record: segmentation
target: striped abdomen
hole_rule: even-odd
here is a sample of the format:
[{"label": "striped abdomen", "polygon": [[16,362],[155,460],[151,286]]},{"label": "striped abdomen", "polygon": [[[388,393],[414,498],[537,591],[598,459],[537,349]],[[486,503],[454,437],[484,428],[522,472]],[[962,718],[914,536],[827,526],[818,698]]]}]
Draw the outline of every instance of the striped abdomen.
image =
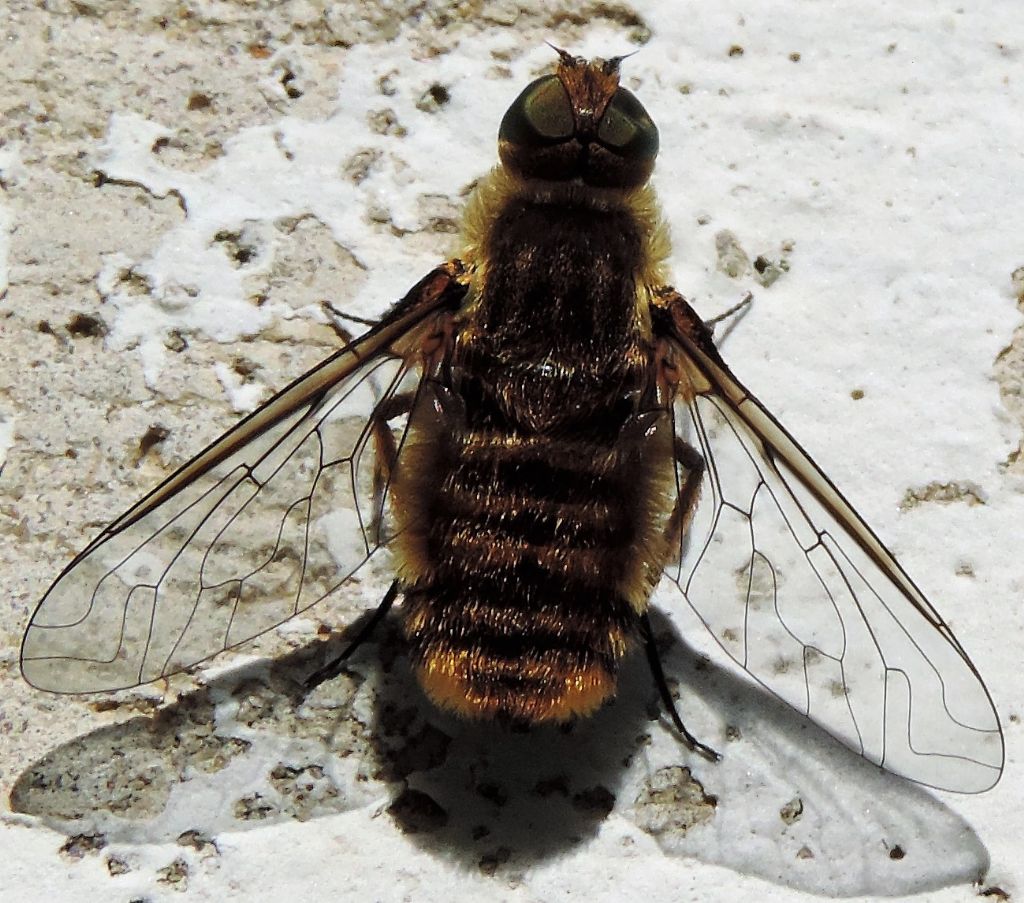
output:
[{"label": "striped abdomen", "polygon": [[[536,435],[526,437],[507,427],[473,427],[440,419],[414,419],[414,441],[403,454],[403,467],[392,491],[400,532],[397,544],[406,596],[401,610],[416,672],[428,695],[440,706],[480,717],[504,716],[533,722],[559,720],[591,712],[614,692],[617,664],[626,651],[664,560],[663,530],[670,505],[666,482],[672,478],[670,429],[665,416],[630,416],[617,434],[601,438]],[[446,393],[440,389],[439,403],[421,407],[444,410]]]},{"label": "striped abdomen", "polygon": [[604,196],[592,205],[582,188],[559,201],[497,173],[469,225],[481,256],[467,304],[456,314],[448,357],[413,412],[410,433],[391,486],[405,630],[420,681],[437,704],[470,715],[536,721],[561,720],[592,711],[614,692],[617,666],[630,642],[667,553],[663,534],[675,494],[670,415],[637,413],[653,400],[652,341],[643,285],[650,274],[651,216],[641,197],[637,208]]}]

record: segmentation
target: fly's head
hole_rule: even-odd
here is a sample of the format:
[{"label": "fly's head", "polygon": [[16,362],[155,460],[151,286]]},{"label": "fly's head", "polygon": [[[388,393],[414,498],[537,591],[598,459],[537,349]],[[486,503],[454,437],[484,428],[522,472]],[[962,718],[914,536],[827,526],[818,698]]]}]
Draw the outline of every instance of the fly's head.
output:
[{"label": "fly's head", "polygon": [[640,102],[630,91],[619,85],[619,65],[622,58],[586,60],[558,49],[560,59],[556,74],[539,77],[524,89],[505,113],[499,131],[499,152],[503,165],[522,178],[559,182],[577,182],[600,188],[632,189],[642,186],[651,175],[659,145],[658,129]]}]

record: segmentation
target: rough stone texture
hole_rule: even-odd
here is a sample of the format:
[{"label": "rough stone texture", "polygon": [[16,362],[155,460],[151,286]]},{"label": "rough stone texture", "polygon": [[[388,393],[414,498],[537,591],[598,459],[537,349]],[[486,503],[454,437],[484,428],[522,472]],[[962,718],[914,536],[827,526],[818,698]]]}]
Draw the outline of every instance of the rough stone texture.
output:
[{"label": "rough stone texture", "polygon": [[[652,35],[647,15],[618,3],[396,2],[168,2],[164,0],[6,0],[0,13],[0,226],[6,226],[7,286],[0,299],[0,455],[9,444],[0,485],[0,800],[32,800],[24,807],[37,815],[76,817],[90,803],[141,821],[156,812],[185,773],[215,774],[245,762],[251,736],[219,733],[207,696],[175,698],[196,688],[188,675],[103,702],[36,694],[17,675],[17,648],[27,617],[57,570],[120,510],[238,418],[238,409],[253,404],[336,348],[339,340],[322,302],[343,310],[358,300],[377,269],[405,268],[393,280],[415,281],[421,264],[446,253],[465,190],[493,158],[490,143],[448,192],[431,186],[396,200],[405,171],[415,171],[416,128],[466,102],[440,75],[461,54],[484,53],[486,81],[508,84],[514,64],[546,38],[570,47],[598,28],[619,40],[613,52],[626,52]],[[196,326],[164,331],[162,370],[150,381],[143,352],[115,331],[126,302],[160,295],[145,266],[190,215],[181,192],[107,173],[115,113],[157,124],[148,157],[176,173],[203,176],[230,155],[234,139],[257,128],[275,129],[283,117],[319,122],[351,109],[337,88],[357,50],[370,46],[385,54],[396,39],[411,48],[392,74],[381,77],[356,128],[359,138],[330,174],[361,193],[352,216],[382,251],[373,259],[312,212],[246,220],[210,230],[208,242],[242,278],[237,300],[253,314],[239,341],[223,342]],[[373,763],[362,779],[398,782],[450,759],[450,724],[400,729],[389,722],[405,700],[399,691],[384,710],[383,738],[367,739],[372,714],[351,708],[358,678],[322,688],[304,709],[286,692],[256,677],[215,702],[234,711],[235,724]],[[501,874],[508,859],[549,846],[562,850],[592,838],[606,812],[602,796],[573,822],[573,802],[590,788],[614,785],[615,767],[588,776],[557,747],[539,776],[521,782],[554,807],[538,809],[552,837],[486,809],[478,819],[454,810],[448,840],[480,831],[467,850],[485,874]],[[258,820],[272,789],[272,814],[301,819],[340,809],[349,788],[302,747],[292,759],[275,747],[259,777],[262,789],[236,799],[246,817]],[[142,865],[134,854],[108,854],[109,876],[140,873],[177,890],[199,884],[202,843]],[[1014,424],[1024,424],[1024,332],[1019,330],[993,370]],[[687,98],[720,79],[718,111],[730,116],[729,77],[676,60],[662,77]],[[722,209],[692,219],[738,229],[748,259],[799,259],[782,231],[751,239]],[[764,132],[798,146],[807,134],[838,147],[831,123],[766,112]],[[629,739],[650,726],[643,714],[629,722],[624,740],[617,723],[601,727],[595,747],[624,760],[638,752]],[[720,23],[721,65],[753,65],[758,49],[747,32],[742,56],[729,50],[742,26],[738,16]],[[319,625],[313,621],[254,648],[260,655],[309,646]],[[103,837],[80,832],[63,856],[100,859]],[[54,760],[69,774],[77,766],[88,783],[70,793],[54,783]],[[807,190],[805,204],[828,211],[830,183]],[[714,270],[714,248],[690,250],[695,272]],[[808,44],[788,58],[802,66],[828,49]],[[714,172],[741,200],[751,186],[725,180],[729,163]],[[925,477],[922,502],[948,499]],[[476,795],[450,776],[447,796]],[[438,70],[425,79],[412,64],[436,60]],[[431,786],[396,798],[433,799]],[[394,191],[368,189],[383,172]],[[153,724],[148,719],[161,704],[174,710]],[[698,112],[685,112],[696,130],[708,128]],[[1007,290],[1022,294],[1007,266]],[[325,612],[328,624],[341,627],[345,618]],[[1019,474],[1019,450],[1005,462]],[[552,811],[571,828],[558,834]],[[118,792],[104,792],[111,773]],[[293,151],[280,135],[281,154]]]}]

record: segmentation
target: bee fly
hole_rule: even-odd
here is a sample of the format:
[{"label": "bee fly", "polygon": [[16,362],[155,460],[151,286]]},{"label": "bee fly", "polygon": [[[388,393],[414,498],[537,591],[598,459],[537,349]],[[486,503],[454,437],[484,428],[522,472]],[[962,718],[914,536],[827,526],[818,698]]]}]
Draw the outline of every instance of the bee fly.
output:
[{"label": "bee fly", "polygon": [[[648,600],[659,583],[696,614],[726,654],[760,683],[874,763],[931,786],[974,792],[993,786],[1003,767],[1003,739],[991,699],[967,654],[894,557],[778,421],[741,385],[719,355],[708,327],[667,280],[668,240],[649,181],[659,146],[659,132],[639,100],[619,83],[619,59],[589,62],[560,50],[557,72],[529,83],[505,113],[499,129],[499,165],[478,185],[465,213],[463,253],[429,273],[369,331],[276,395],[111,524],[63,571],[32,616],[22,648],[22,674],[35,687],[64,693],[128,688],[184,669],[272,628],[338,590],[381,548],[391,549],[396,577],[367,631],[402,594],[401,621],[415,673],[430,700],[463,716],[542,723],[588,715],[614,695],[619,664],[632,646],[644,644],[663,698],[690,747],[714,756],[683,728],[665,685],[647,620]],[[340,671],[340,658],[310,679],[314,683]]]}]

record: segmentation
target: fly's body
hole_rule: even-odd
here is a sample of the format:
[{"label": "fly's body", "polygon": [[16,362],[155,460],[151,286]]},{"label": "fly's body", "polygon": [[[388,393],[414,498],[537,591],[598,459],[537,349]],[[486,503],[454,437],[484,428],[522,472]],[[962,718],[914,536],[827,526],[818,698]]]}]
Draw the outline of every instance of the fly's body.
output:
[{"label": "fly's body", "polygon": [[531,721],[560,720],[592,711],[614,692],[616,665],[638,633],[638,621],[670,551],[662,534],[669,518],[674,475],[669,420],[656,410],[651,374],[655,346],[643,291],[653,263],[650,193],[588,192],[585,185],[560,193],[497,170],[480,192],[470,243],[481,251],[465,312],[455,318],[449,391],[434,395],[446,428],[439,430],[434,406],[421,405],[423,424],[414,412],[410,441],[417,454],[408,480],[394,483],[393,498],[400,511],[415,512],[398,536],[408,590],[403,607],[404,625],[422,682],[434,701],[463,713]]},{"label": "fly's body", "polygon": [[648,182],[658,150],[658,131],[638,99],[618,83],[618,60],[586,62],[561,51],[557,72],[532,81],[508,109],[499,129],[500,164],[479,186],[466,211],[464,252],[430,272],[369,331],[277,394],[114,521],[59,576],[34,612],[22,645],[21,670],[30,684],[56,692],[92,692],[130,687],[181,671],[269,630],[333,595],[384,546],[394,551],[395,578],[376,614],[348,651],[307,680],[310,686],[341,671],[345,657],[402,594],[401,618],[413,668],[431,700],[462,715],[536,723],[586,716],[614,694],[618,665],[631,646],[642,642],[668,712],[691,749],[715,757],[686,730],[672,703],[647,618],[648,601],[658,582],[704,626],[724,655],[769,690],[872,762],[922,783],[963,792],[988,789],[1002,773],[1003,743],[996,710],[974,665],[949,628],[898,562],[806,452],[734,375],[715,347],[710,329],[666,279],[667,241]]},{"label": "fly's body", "polygon": [[618,87],[617,62],[593,66],[564,54],[557,74],[536,80],[509,109],[499,134],[503,162],[479,187],[466,215],[467,298],[452,320],[443,376],[412,411],[408,462],[391,487],[398,525],[405,630],[420,681],[434,702],[463,714],[539,722],[589,714],[614,693],[617,664],[640,633],[640,617],[671,553],[667,536],[675,486],[670,421],[656,389],[656,347],[648,306],[665,247],[652,192],[645,185],[657,146],[657,130],[635,98]]}]

